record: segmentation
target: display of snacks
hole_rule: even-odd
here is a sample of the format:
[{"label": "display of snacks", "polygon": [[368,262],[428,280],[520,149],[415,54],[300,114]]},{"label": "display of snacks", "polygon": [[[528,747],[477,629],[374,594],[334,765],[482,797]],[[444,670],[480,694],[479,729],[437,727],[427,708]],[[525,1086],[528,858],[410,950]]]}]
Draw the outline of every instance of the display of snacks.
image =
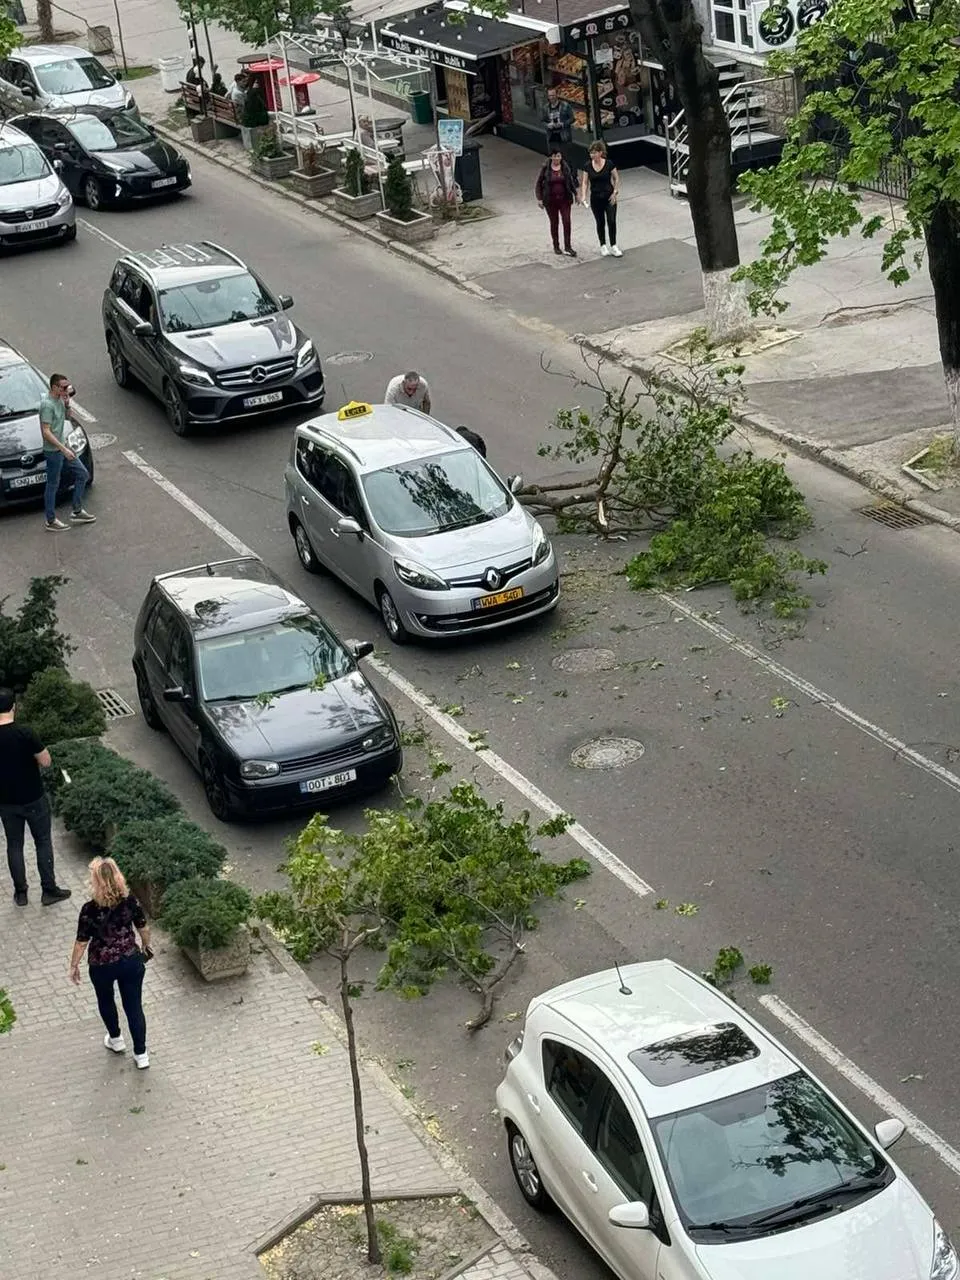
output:
[{"label": "display of snacks", "polygon": [[589,130],[588,115],[586,111],[575,111],[573,115],[573,128],[580,131],[586,132]]},{"label": "display of snacks", "polygon": [[573,104],[586,105],[586,92],[584,87],[568,83],[559,87],[559,97],[564,100]]},{"label": "display of snacks", "polygon": [[552,69],[559,73],[576,77],[583,74],[585,67],[585,59],[574,54],[567,54],[553,60]]}]

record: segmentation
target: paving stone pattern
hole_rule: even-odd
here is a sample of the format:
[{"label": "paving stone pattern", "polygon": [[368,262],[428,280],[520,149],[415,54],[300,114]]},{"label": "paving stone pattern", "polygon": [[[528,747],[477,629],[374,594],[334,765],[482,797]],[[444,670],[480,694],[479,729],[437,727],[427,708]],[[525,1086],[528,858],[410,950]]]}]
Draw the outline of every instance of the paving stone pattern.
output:
[{"label": "paving stone pattern", "polygon": [[508,1248],[501,1243],[494,1246],[482,1256],[457,1275],[457,1280],[529,1280],[529,1274],[514,1257]]}]

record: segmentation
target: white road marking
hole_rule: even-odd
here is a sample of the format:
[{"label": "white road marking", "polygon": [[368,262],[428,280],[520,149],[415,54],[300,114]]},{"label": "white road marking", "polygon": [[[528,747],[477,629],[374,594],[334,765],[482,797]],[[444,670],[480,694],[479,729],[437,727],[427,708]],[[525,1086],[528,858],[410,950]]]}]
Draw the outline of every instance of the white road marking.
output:
[{"label": "white road marking", "polygon": [[128,246],[123,244],[87,220],[79,217],[76,221],[89,232],[109,243],[125,254],[131,252]]},{"label": "white road marking", "polygon": [[922,754],[904,742],[843,704],[829,694],[768,656],[711,618],[705,617],[692,606],[672,595],[663,592],[657,593],[670,609],[683,615],[742,655],[755,662],[783,682],[822,706],[866,735],[890,749],[893,753],[956,791],[960,792],[960,776]]},{"label": "white road marking", "polygon": [[[552,818],[566,812],[508,762],[491,750],[477,751],[466,729],[453,718],[438,708],[431,699],[380,658],[367,659],[379,674],[428,716],[452,738],[473,753],[529,802]],[[126,459],[241,556],[256,556],[256,552],[239,539],[134,451],[125,451],[123,455]],[[647,896],[653,889],[579,823],[573,823],[566,832],[586,853],[618,879],[638,897]]]},{"label": "white road marking", "polygon": [[75,401],[71,401],[71,409],[85,422],[89,424],[95,424],[97,421],[93,414],[88,411]]},{"label": "white road marking", "polygon": [[931,1149],[941,1161],[955,1173],[960,1174],[960,1153],[876,1082],[777,996],[765,994],[758,998],[763,1007],[877,1105],[885,1113],[900,1120],[916,1140]]}]

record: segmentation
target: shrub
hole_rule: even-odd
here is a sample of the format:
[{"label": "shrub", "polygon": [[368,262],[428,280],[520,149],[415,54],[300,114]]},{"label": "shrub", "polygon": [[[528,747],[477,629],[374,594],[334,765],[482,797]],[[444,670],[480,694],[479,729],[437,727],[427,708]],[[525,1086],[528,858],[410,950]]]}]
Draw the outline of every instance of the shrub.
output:
[{"label": "shrub", "polygon": [[400,221],[410,221],[413,216],[413,190],[410,176],[404,169],[402,159],[397,155],[393,155],[389,161],[384,188],[384,200],[387,211],[391,216]]},{"label": "shrub", "polygon": [[218,877],[228,856],[226,850],[201,828],[181,815],[175,814],[147,819],[139,819],[123,824],[109,844],[109,852],[129,880],[166,887],[185,879]]},{"label": "shrub", "polygon": [[100,770],[115,767],[120,758],[116,753],[94,738],[81,739],[67,739],[50,745],[52,766],[44,775],[44,782],[52,801],[54,812],[59,814],[59,798],[67,784],[63,776],[64,770],[74,780],[84,776],[92,770]]},{"label": "shrub", "polygon": [[253,914],[253,900],[245,888],[226,880],[195,877],[174,883],[164,895],[160,923],[181,947],[210,949],[227,946],[240,928]]},{"label": "shrub", "polygon": [[270,127],[262,135],[255,144],[253,151],[254,156],[260,159],[283,158],[287,153],[280,140],[275,127]]},{"label": "shrub", "polygon": [[350,196],[359,197],[369,192],[369,181],[365,171],[363,155],[358,147],[352,147],[347,150],[343,166],[343,189]]},{"label": "shrub", "polygon": [[307,176],[314,176],[322,170],[323,150],[315,144],[311,144],[302,149],[300,172]]},{"label": "shrub", "polygon": [[34,731],[46,747],[66,739],[98,737],[106,731],[106,716],[92,686],[85,682],[73,680],[65,670],[52,667],[33,676],[25,692],[18,702],[17,713],[18,719]]},{"label": "shrub", "polygon": [[64,669],[67,658],[75,648],[57,628],[56,594],[67,580],[60,575],[32,578],[22,604],[14,615],[4,612],[8,597],[0,598],[0,686],[12,688],[17,694],[23,693],[34,676],[51,668]]},{"label": "shrub", "polygon": [[155,818],[179,812],[179,802],[165,785],[148,772],[104,748],[103,753],[81,758],[75,770],[67,769],[71,776],[71,784],[58,786],[55,795],[55,809],[68,829],[94,849],[104,851],[113,831],[134,820]]}]

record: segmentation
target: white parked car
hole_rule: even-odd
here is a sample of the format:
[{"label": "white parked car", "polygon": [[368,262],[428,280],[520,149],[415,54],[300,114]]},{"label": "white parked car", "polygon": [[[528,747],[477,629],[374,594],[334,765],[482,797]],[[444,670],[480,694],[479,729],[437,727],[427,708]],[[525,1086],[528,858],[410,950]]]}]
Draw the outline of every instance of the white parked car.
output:
[{"label": "white parked car", "polygon": [[83,47],[64,45],[38,45],[16,47],[6,58],[0,60],[0,78],[12,86],[35,107],[80,107],[95,105],[136,111],[136,104],[133,96],[98,59]]},{"label": "white parked car", "polygon": [[884,1152],[905,1130],[899,1120],[882,1120],[871,1135],[774,1037],[714,987],[670,961],[662,959],[587,976],[548,991],[530,1002],[523,1030],[507,1051],[507,1072],[496,1093],[513,1169],[522,1194],[537,1209],[554,1201],[622,1280],[954,1280],[960,1273],[958,1255],[919,1193]]}]

